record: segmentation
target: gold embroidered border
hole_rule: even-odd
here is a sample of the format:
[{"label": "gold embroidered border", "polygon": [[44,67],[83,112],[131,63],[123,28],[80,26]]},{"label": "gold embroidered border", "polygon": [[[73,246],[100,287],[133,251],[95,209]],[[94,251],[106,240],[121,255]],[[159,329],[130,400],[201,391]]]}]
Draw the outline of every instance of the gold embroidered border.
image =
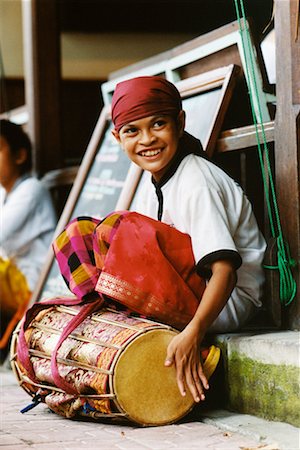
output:
[{"label": "gold embroidered border", "polygon": [[189,316],[182,311],[177,313],[174,308],[170,311],[166,304],[162,304],[157,297],[151,294],[147,294],[138,288],[125,281],[119,279],[112,275],[102,271],[98,280],[95,290],[112,298],[118,300],[130,308],[142,314],[146,314],[156,315],[170,319],[171,317],[180,323],[182,323],[185,317],[189,321]]},{"label": "gold embroidered border", "polygon": [[133,306],[138,307],[148,301],[147,309],[152,307],[154,311],[160,311],[161,304],[157,298],[153,295],[146,294],[146,293],[127,282],[119,279],[111,275],[101,271],[101,274],[98,280],[96,287],[96,291],[100,292],[112,298]]}]

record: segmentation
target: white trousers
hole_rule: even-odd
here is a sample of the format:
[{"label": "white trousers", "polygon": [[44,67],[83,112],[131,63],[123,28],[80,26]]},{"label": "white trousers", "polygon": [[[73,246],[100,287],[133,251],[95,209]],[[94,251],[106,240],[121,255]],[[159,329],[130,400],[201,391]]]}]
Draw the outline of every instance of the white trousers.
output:
[{"label": "white trousers", "polygon": [[238,330],[244,325],[258,312],[260,308],[254,304],[251,300],[244,296],[238,295],[237,289],[235,289],[221,312],[209,329],[209,333],[225,333]]}]

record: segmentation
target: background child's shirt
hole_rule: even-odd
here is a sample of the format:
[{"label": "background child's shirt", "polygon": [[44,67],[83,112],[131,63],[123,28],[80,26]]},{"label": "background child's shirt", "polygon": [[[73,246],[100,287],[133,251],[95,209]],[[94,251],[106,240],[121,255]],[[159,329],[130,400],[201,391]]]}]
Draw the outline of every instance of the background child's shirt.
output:
[{"label": "background child's shirt", "polygon": [[17,180],[11,192],[7,194],[4,189],[0,186],[0,250],[3,256],[14,260],[17,266],[25,276],[31,290],[35,287],[37,281],[42,267],[45,261],[45,257],[52,240],[56,224],[56,217],[49,192],[46,189],[38,179],[27,175]]}]

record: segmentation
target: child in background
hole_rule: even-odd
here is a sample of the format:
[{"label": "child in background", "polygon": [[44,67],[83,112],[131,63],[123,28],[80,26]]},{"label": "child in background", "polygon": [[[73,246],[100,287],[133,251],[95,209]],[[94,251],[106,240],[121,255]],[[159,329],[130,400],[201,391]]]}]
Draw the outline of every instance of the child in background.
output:
[{"label": "child in background", "polygon": [[[32,150],[30,140],[21,127],[7,120],[0,120],[0,127],[0,227],[1,284],[0,291],[1,319],[1,333],[0,348],[4,348],[9,337],[10,331],[20,318],[20,311],[24,310],[29,299],[30,293],[34,290],[42,267],[45,261],[45,257],[51,243],[56,224],[56,217],[51,198],[49,193],[38,179],[31,175],[32,167]],[[15,313],[17,319],[10,323]],[[18,283],[21,289],[15,288]],[[8,327],[4,333],[5,326]]]}]

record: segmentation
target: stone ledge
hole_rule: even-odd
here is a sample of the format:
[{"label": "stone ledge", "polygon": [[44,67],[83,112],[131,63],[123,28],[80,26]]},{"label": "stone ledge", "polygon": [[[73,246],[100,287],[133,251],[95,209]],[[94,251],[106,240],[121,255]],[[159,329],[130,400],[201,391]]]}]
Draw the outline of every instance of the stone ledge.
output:
[{"label": "stone ledge", "polygon": [[251,332],[235,334],[216,335],[216,343],[222,348],[222,352],[225,371],[225,383],[228,396],[228,408],[233,411],[262,417],[271,420],[276,420],[300,427],[300,398],[299,394],[300,366],[300,333],[296,331],[281,331],[272,333],[268,332],[263,333]]},{"label": "stone ledge", "polygon": [[223,430],[230,432],[236,432],[256,440],[262,444],[256,448],[268,448],[284,450],[295,450],[299,449],[300,437],[300,429],[289,424],[280,422],[273,422],[253,416],[245,414],[238,414],[223,410],[213,410],[204,413],[201,418],[202,422],[217,426]]}]

